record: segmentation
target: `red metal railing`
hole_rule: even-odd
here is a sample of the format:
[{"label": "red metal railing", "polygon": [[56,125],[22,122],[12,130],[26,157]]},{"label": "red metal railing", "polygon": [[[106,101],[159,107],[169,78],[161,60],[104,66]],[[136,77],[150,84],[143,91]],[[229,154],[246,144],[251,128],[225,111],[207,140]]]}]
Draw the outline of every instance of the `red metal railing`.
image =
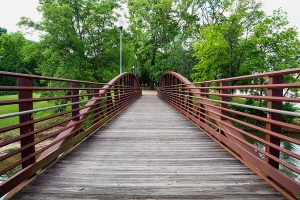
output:
[{"label": "red metal railing", "polygon": [[[45,168],[51,163],[70,150],[75,146],[134,101],[141,96],[141,89],[138,81],[134,74],[130,73],[124,73],[116,77],[106,84],[57,78],[46,77],[14,73],[6,72],[0,72],[0,77],[10,77],[15,80],[16,85],[8,86],[0,86],[0,91],[12,91],[17,94],[8,97],[16,97],[12,99],[0,100],[0,120],[5,120],[5,124],[0,127],[0,174],[2,181],[0,188],[0,197],[4,195]],[[49,102],[45,108],[38,105],[43,102]],[[6,109],[16,108],[15,112],[8,111],[5,115]]]},{"label": "red metal railing", "polygon": [[300,112],[295,109],[299,108],[300,99],[297,95],[300,85],[297,74],[300,73],[300,69],[287,70],[211,81],[192,83],[179,74],[172,72],[167,73],[162,77],[158,91],[158,95],[164,100],[171,105],[191,121],[201,128],[212,138],[268,182],[289,198],[300,198],[300,186],[299,182],[300,178],[300,157],[299,153],[300,147]]}]

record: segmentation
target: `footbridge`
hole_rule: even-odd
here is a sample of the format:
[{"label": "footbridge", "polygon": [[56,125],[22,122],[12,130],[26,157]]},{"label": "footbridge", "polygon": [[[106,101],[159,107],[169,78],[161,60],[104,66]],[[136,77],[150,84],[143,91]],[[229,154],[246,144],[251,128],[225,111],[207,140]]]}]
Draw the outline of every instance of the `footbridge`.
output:
[{"label": "footbridge", "polygon": [[300,85],[296,80],[299,76],[300,68],[281,71],[224,79],[193,83],[178,73],[170,72],[164,74],[156,91],[143,91],[136,76],[131,73],[123,73],[106,83],[100,83],[31,75],[7,72],[0,72],[0,77],[8,79],[13,84],[0,86],[0,90],[12,93],[9,98],[0,100],[0,139],[0,173],[1,177],[0,196],[4,199],[170,199],[294,199],[300,198],[300,147],[299,135],[300,131],[300,113],[295,109],[290,109],[299,106],[300,99],[297,95]]}]

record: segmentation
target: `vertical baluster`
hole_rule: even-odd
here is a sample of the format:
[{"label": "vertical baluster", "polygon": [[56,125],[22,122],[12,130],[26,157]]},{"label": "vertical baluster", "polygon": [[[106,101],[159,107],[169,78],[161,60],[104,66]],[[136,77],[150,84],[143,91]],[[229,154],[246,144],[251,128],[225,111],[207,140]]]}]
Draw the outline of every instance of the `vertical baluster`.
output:
[{"label": "vertical baluster", "polygon": [[[127,94],[127,78],[128,77],[124,76],[123,81],[123,93],[124,95]],[[123,96],[123,98],[124,98],[124,97]]]},{"label": "vertical baluster", "polygon": [[165,75],[162,80],[162,84],[161,88],[162,90],[160,93],[161,97],[164,98],[165,90],[166,82]]},{"label": "vertical baluster", "polygon": [[119,87],[120,84],[118,80],[115,87],[114,85],[114,94],[115,106],[117,107],[118,106],[120,102],[119,103],[120,98],[119,93],[119,89],[120,85]]},{"label": "vertical baluster", "polygon": [[[220,100],[221,98],[221,102],[222,101],[228,102],[230,99],[230,98],[225,96],[221,96]],[[220,94],[229,94],[228,89],[223,89],[223,88],[220,90]],[[224,81],[220,83],[220,87],[224,87],[228,86],[229,84],[229,82],[226,82]],[[226,111],[222,110],[221,111],[221,115],[222,113],[221,119],[224,120],[225,118],[224,119],[223,115],[225,116],[229,114]],[[221,107],[224,108],[228,108],[228,104],[224,103],[221,103]]]},{"label": "vertical baluster", "polygon": [[108,116],[113,108],[113,104],[111,92],[112,92],[112,88],[108,89],[108,90],[106,94],[106,116]]},{"label": "vertical baluster", "polygon": [[[268,91],[268,96],[279,97],[283,97],[283,89],[279,88],[269,88]],[[271,109],[282,110],[282,105],[283,105],[282,101],[268,101],[267,106]],[[283,75],[279,75],[277,76],[273,76],[269,77],[269,84],[282,84],[284,81]],[[282,134],[282,130],[281,126],[268,123],[266,125],[266,129],[278,133]],[[280,139],[276,137],[266,134],[266,140],[278,146],[280,146]],[[267,145],[266,146],[266,151],[277,158],[279,158],[280,154],[280,151],[271,147]],[[270,112],[268,117],[273,120],[280,121],[282,121],[282,114]],[[279,163],[267,157],[266,158],[267,162],[274,167],[278,169],[279,169]]]},{"label": "vertical baluster", "polygon": [[[74,104],[76,105],[72,105],[72,117],[76,117],[72,120],[79,121],[80,119],[80,117],[78,116],[80,112],[79,113],[79,109],[80,105],[78,104]],[[71,91],[71,95],[79,95],[79,89],[75,89],[80,87],[80,84],[76,82],[72,82],[71,85],[72,88],[75,88],[73,89]],[[72,103],[76,103],[79,102],[79,96],[75,97],[72,97]]]},{"label": "vertical baluster", "polygon": [[122,77],[119,79],[118,86],[119,84],[118,88],[119,92],[118,91],[119,97],[119,104],[122,104],[123,94],[123,77]]},{"label": "vertical baluster", "polygon": [[188,94],[189,94],[188,91],[189,91],[187,87],[187,85],[185,85],[184,96],[185,104],[184,108],[185,107],[184,109],[187,114],[188,110],[188,99],[189,101]]},{"label": "vertical baluster", "polygon": [[176,101],[178,105],[176,106],[180,106],[179,103],[180,105],[180,101],[179,88],[180,90],[178,80],[175,76],[175,80],[176,88],[175,86],[176,93],[175,91],[176,97]]},{"label": "vertical baluster", "polygon": [[130,79],[130,90],[132,97],[132,99],[134,99],[134,95],[133,84],[133,75],[131,74],[129,75]]},{"label": "vertical baluster", "polygon": [[[205,114],[204,116],[205,111],[205,107],[204,105],[200,103],[200,107],[201,107],[200,112],[200,121],[203,123],[205,123]],[[207,93],[208,93],[208,89],[204,88],[206,87],[206,84],[205,83],[201,83],[200,86],[200,92]],[[208,98],[208,95],[203,94],[199,95],[203,98]],[[204,100],[202,100],[200,99],[200,102]]]},{"label": "vertical baluster", "polygon": [[189,109],[189,114],[191,114],[192,115],[194,110],[193,109],[194,105],[193,107],[193,94],[190,92],[188,92],[188,109],[189,107],[188,111]]},{"label": "vertical baluster", "polygon": [[169,84],[169,82],[168,75],[165,75],[165,79],[166,85],[164,92],[164,99],[167,99],[167,92]]},{"label": "vertical baluster", "polygon": [[[94,116],[94,120],[96,120],[95,123],[100,120],[101,112],[101,103],[100,105],[101,100],[99,100],[95,103],[98,105],[95,105],[94,110],[95,108]],[[93,97],[99,97],[99,89],[94,89],[93,92],[94,93]],[[93,84],[93,88],[98,88],[99,86],[97,84]]]},{"label": "vertical baluster", "polygon": [[[32,90],[19,90],[18,95],[19,100],[26,99],[31,99],[32,97]],[[33,102],[20,102],[19,105],[19,112],[31,110],[33,109]],[[23,135],[28,133],[34,131],[34,124],[32,123],[27,124],[27,125],[20,127],[20,135]],[[32,87],[32,79],[22,78],[18,78],[17,82],[18,86],[22,87],[26,86],[28,87]],[[35,135],[29,135],[29,136],[22,138],[20,142],[21,148],[29,144],[34,142]],[[35,147],[34,145],[21,151],[21,157],[22,159],[28,156],[29,156],[35,152]],[[32,114],[24,114],[26,115],[21,115],[19,118],[19,124],[23,123],[28,122],[33,120]],[[29,159],[22,163],[22,168],[25,168],[35,162],[35,158],[33,155],[33,157]]]},{"label": "vertical baluster", "polygon": [[172,85],[174,85],[173,80],[173,75],[170,75],[169,79],[170,79],[169,95],[169,97],[172,103],[174,102],[174,98],[173,93],[174,86]]},{"label": "vertical baluster", "polygon": [[172,84],[172,78],[170,74],[168,76],[169,87],[168,88],[168,99],[171,100],[171,92],[170,91],[172,87],[171,88]]}]

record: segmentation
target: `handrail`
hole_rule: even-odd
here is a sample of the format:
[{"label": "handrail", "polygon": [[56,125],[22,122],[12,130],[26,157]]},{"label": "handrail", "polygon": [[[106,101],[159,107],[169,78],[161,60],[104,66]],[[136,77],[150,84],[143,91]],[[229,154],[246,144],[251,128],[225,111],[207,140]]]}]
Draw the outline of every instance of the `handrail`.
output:
[{"label": "handrail", "polygon": [[40,76],[36,75],[28,74],[17,73],[4,71],[0,71],[0,77],[8,77],[21,78],[25,78],[39,80],[48,80],[55,81],[70,82],[81,83],[90,84],[105,85],[108,83],[102,83],[86,81],[82,81],[78,80],[68,79],[53,77]]},{"label": "handrail", "polygon": [[277,71],[272,72],[268,72],[255,74],[243,76],[234,77],[221,79],[217,80],[213,80],[198,82],[194,82],[194,84],[197,83],[206,83],[223,82],[233,81],[242,80],[251,79],[265,77],[279,76],[284,75],[291,74],[295,74],[300,73],[300,69],[298,68],[294,68],[296,69],[289,69]]},{"label": "handrail", "polygon": [[[4,127],[0,127],[0,162],[5,164],[0,166],[0,177],[5,178],[0,185],[0,197],[22,185],[36,175],[42,170],[46,168],[53,162],[76,146],[137,99],[141,96],[141,87],[135,75],[131,73],[124,73],[117,76],[108,83],[99,83],[66,79],[23,74],[0,71],[0,77],[9,77],[16,78],[16,85],[8,86],[0,86],[3,90],[14,91],[19,95],[17,99],[0,100],[0,106],[6,106],[14,104],[19,105],[19,110],[11,113],[0,113],[0,120],[8,119],[15,119],[16,123],[12,124],[8,123]],[[52,87],[42,86],[46,83],[33,85],[33,80],[38,83],[39,80],[48,81],[54,81],[64,85],[64,87]],[[48,106],[35,108],[36,102],[48,102]],[[35,91],[43,91],[42,96],[36,98],[32,98]],[[17,146],[17,148],[8,149],[11,146]],[[55,108],[58,113],[51,113]],[[42,116],[38,118],[38,114]]]},{"label": "handrail", "polygon": [[[158,95],[201,129],[224,148],[250,168],[284,195],[289,198],[300,198],[300,185],[299,181],[300,173],[300,166],[294,165],[286,161],[283,156],[287,157],[296,161],[300,161],[300,154],[284,147],[281,142],[288,142],[292,145],[300,145],[300,140],[282,132],[286,130],[299,134],[300,127],[299,123],[295,119],[300,119],[300,112],[288,110],[284,110],[285,101],[296,105],[300,101],[298,96],[293,97],[291,91],[288,97],[283,97],[283,92],[291,88],[298,90],[300,87],[299,83],[284,83],[285,76],[296,77],[296,73],[300,73],[300,69],[291,69],[287,70],[252,75],[211,81],[198,82],[199,86],[196,86],[180,74],[173,72],[165,73],[162,78],[158,90]],[[250,81],[257,78],[262,78],[268,83],[263,85],[255,85],[255,81]],[[244,80],[247,79],[254,85],[245,85],[235,80]],[[295,118],[292,123],[283,120],[285,116],[291,116]],[[298,177],[298,180],[283,172],[282,169]],[[246,103],[248,99],[253,104],[247,105]],[[260,94],[255,97],[255,93]]]}]

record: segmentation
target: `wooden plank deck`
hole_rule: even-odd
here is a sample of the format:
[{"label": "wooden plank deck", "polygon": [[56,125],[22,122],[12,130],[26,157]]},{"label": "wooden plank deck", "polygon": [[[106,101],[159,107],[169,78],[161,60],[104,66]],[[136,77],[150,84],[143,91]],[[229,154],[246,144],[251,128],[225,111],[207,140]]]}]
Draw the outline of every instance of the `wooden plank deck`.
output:
[{"label": "wooden plank deck", "polygon": [[43,200],[54,199],[185,199],[283,199],[282,195],[224,150],[171,107],[154,95],[145,95],[83,143],[76,149],[57,163],[15,196],[14,199],[39,199]]}]

